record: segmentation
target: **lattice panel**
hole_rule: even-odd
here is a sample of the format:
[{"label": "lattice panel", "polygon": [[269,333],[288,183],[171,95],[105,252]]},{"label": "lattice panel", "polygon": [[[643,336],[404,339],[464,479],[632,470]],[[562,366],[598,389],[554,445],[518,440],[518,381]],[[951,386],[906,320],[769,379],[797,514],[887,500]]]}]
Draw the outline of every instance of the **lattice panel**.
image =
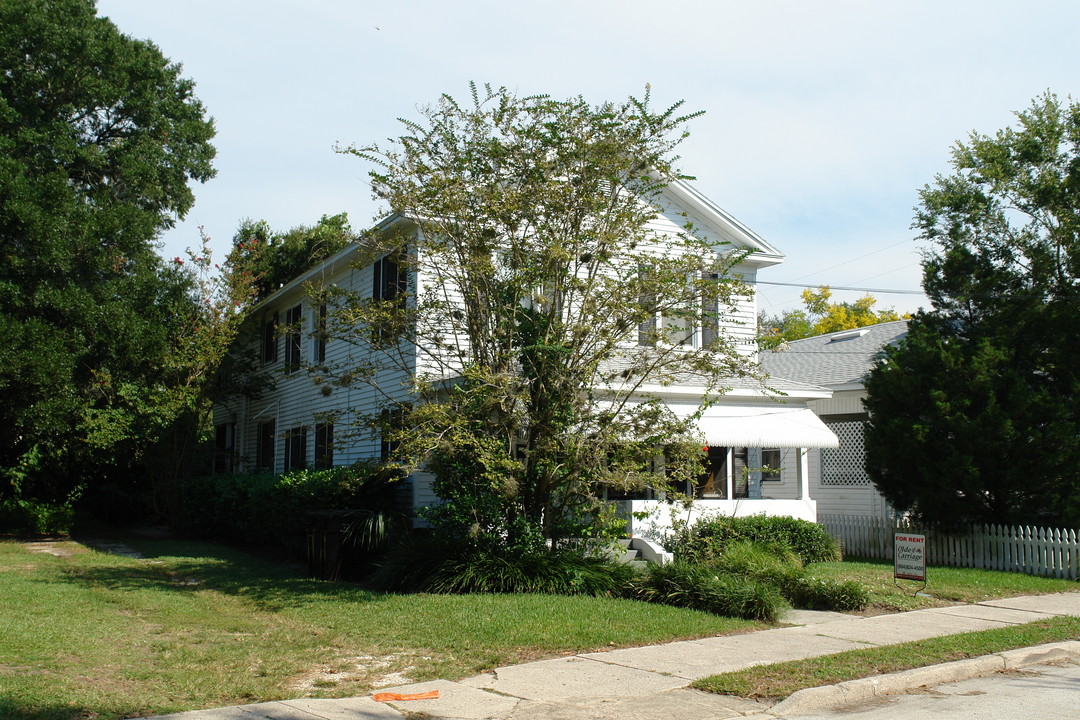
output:
[{"label": "lattice panel", "polygon": [[865,456],[863,439],[864,421],[828,423],[827,425],[839,438],[839,448],[822,448],[822,485],[864,486],[870,485],[871,481],[865,472],[864,461]]}]

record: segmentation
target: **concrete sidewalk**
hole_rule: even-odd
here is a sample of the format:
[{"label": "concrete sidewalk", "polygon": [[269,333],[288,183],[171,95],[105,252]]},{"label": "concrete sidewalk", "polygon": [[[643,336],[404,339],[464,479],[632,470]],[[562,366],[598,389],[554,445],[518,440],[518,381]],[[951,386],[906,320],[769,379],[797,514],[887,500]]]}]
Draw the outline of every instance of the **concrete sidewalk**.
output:
[{"label": "concrete sidewalk", "polygon": [[[447,720],[587,720],[598,719],[643,720],[668,716],[686,720],[716,720],[754,715],[774,719],[778,712],[799,711],[841,702],[860,693],[883,694],[879,689],[909,682],[901,679],[885,685],[877,678],[840,684],[828,692],[802,691],[774,708],[751,700],[687,690],[689,682],[706,676],[755,666],[1017,624],[1060,615],[1080,616],[1080,592],[1020,597],[866,618],[839,614],[795,611],[785,620],[794,625],[749,633],[571,656],[504,667],[493,672],[455,682],[433,681],[379,690],[407,694],[439,690],[439,699],[377,704],[371,697],[291,700],[158,716],[158,720],[398,720],[414,713]],[[1050,657],[1041,649],[998,654],[987,664],[970,664],[958,670],[955,663],[910,672],[914,688],[939,675],[942,681],[956,679],[956,674],[990,672],[1041,658],[1080,658],[1080,642],[1057,644],[1057,655]]]}]

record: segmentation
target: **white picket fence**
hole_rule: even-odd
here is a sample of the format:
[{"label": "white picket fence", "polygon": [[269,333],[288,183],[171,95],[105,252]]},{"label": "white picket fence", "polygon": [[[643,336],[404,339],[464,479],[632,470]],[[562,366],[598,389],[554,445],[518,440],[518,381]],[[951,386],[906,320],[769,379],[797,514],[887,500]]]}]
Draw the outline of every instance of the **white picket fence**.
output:
[{"label": "white picket fence", "polygon": [[978,568],[1019,572],[1026,574],[1080,580],[1080,530],[992,525],[973,525],[951,533],[940,532],[932,528],[921,528],[905,519],[821,514],[817,520],[832,536],[840,540],[846,556],[893,559],[893,532],[899,530],[925,534],[927,538],[927,563],[931,565]]}]

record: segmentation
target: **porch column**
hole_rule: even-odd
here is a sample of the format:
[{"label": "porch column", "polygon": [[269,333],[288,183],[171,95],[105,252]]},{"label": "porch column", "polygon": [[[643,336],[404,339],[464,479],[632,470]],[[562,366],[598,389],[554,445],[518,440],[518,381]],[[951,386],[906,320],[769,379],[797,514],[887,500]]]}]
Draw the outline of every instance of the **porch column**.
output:
[{"label": "porch column", "polygon": [[726,486],[724,498],[728,500],[733,500],[733,491],[734,487],[733,478],[733,448],[729,446],[726,450],[726,457],[725,466],[726,470],[725,475],[725,480]]},{"label": "porch column", "polygon": [[797,472],[799,484],[799,499],[806,500],[810,498],[809,483],[808,448],[796,448],[797,456]]}]

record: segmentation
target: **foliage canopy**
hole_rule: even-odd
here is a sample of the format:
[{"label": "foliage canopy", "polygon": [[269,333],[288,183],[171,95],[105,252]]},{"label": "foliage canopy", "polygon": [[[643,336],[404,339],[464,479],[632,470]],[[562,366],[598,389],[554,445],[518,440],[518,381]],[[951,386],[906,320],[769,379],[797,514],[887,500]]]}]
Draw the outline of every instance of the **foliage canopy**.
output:
[{"label": "foliage canopy", "polygon": [[906,341],[886,351],[885,360],[869,375],[866,406],[873,420],[866,436],[868,470],[878,487],[896,508],[912,511],[928,520],[1080,525],[1080,415],[1075,402],[1080,380],[1080,315],[1077,311],[1080,269],[1080,106],[1046,93],[1017,115],[1017,125],[988,136],[974,133],[951,152],[954,172],[922,190],[914,225],[930,246],[924,257],[924,286],[934,308],[912,319]]},{"label": "foliage canopy", "polygon": [[[745,254],[711,244],[688,221],[679,233],[656,231],[666,185],[679,178],[674,153],[693,114],[680,114],[681,102],[659,113],[649,107],[649,97],[593,106],[580,98],[518,97],[504,89],[472,87],[471,102],[462,104],[446,94],[388,146],[352,147],[345,150],[371,163],[373,193],[396,214],[368,238],[369,261],[386,258],[385,272],[401,272],[408,279],[380,298],[326,288],[324,296],[334,308],[329,332],[352,344],[353,352],[336,381],[368,383],[384,393],[397,412],[359,419],[395,443],[397,460],[407,464],[428,460],[437,474],[435,491],[447,501],[432,519],[480,540],[530,543],[597,532],[604,488],[663,486],[697,474],[700,447],[690,442],[687,420],[675,417],[646,390],[679,381],[698,383],[700,399],[751,369],[723,328],[722,317],[748,289],[730,274]],[[416,379],[404,392],[389,379]],[[666,448],[666,466],[656,458]]]},{"label": "foliage canopy", "polygon": [[5,399],[0,415],[7,440],[0,449],[0,492],[63,500],[79,482],[106,483],[123,472],[179,410],[164,396],[175,383],[186,331],[198,326],[198,282],[182,264],[163,262],[155,252],[155,237],[187,212],[194,201],[188,182],[212,178],[213,126],[193,92],[193,83],[151,43],[123,36],[109,20],[97,17],[91,0],[9,0],[0,5],[0,246],[5,260],[0,264],[0,389]]}]

